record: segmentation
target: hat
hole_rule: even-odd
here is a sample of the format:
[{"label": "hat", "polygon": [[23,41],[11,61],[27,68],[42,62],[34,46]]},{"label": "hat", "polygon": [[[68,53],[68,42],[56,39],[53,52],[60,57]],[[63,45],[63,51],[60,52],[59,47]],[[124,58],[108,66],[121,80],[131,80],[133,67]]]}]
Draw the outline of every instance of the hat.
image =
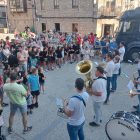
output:
[{"label": "hat", "polygon": [[112,41],[116,41],[115,37],[114,39],[113,37]]},{"label": "hat", "polygon": [[125,42],[123,41],[119,42],[123,45],[125,45]]}]

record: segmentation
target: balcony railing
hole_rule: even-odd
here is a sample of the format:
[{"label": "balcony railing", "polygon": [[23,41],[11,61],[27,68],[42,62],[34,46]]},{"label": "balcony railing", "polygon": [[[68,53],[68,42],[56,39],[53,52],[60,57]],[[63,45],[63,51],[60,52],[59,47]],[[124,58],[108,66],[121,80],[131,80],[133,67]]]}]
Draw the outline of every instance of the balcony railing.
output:
[{"label": "balcony railing", "polygon": [[121,12],[121,7],[113,8],[105,8],[103,7],[99,9],[98,12],[97,16],[100,17],[116,17],[120,15],[122,11]]}]

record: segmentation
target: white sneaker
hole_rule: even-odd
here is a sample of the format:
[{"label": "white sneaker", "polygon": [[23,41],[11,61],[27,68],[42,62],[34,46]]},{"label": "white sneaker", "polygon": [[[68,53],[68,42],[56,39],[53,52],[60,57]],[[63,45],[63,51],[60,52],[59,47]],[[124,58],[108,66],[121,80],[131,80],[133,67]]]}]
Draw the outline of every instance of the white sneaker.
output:
[{"label": "white sneaker", "polygon": [[64,65],[63,63],[62,66]]},{"label": "white sneaker", "polygon": [[48,72],[47,68],[45,71],[46,72]]},{"label": "white sneaker", "polygon": [[45,94],[48,92],[43,92]]},{"label": "white sneaker", "polygon": [[43,72],[45,73],[47,71],[44,70]]},{"label": "white sneaker", "polygon": [[59,69],[57,66],[56,69]]}]

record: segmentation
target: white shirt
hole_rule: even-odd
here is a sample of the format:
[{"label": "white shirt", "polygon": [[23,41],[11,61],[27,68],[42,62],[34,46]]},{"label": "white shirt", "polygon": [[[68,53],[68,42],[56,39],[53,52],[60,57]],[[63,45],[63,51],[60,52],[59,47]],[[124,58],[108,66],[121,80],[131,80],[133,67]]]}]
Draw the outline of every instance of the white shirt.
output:
[{"label": "white shirt", "polygon": [[62,51],[62,58],[64,58],[64,51]]},{"label": "white shirt", "polygon": [[94,56],[94,50],[91,50],[90,52],[90,56]]},{"label": "white shirt", "polygon": [[[92,91],[97,92],[102,92],[102,96],[97,96],[92,94],[92,99],[96,102],[104,102],[106,99],[107,91],[106,93],[106,88],[107,80],[101,78],[96,80],[95,80],[92,85]],[[103,77],[107,77],[105,75],[105,73]]]},{"label": "white shirt", "polygon": [[114,69],[113,74],[118,74],[119,73],[120,63],[114,63]]},{"label": "white shirt", "polygon": [[[72,116],[68,118],[68,123],[71,125],[77,126],[82,124],[85,120],[84,112],[85,108],[84,104],[82,103],[84,102],[79,99],[74,97],[75,98],[71,98],[68,105],[67,109],[71,111],[73,111],[73,115]],[[84,99],[86,106],[89,100],[89,96],[87,92],[82,92],[84,93],[79,93],[79,95]]]},{"label": "white shirt", "polygon": [[125,53],[125,49],[126,48],[122,47],[119,49],[120,57],[121,62],[122,61]]},{"label": "white shirt", "polygon": [[112,77],[114,69],[114,62],[113,61],[109,61],[106,66],[104,70],[107,72],[106,75],[108,77]]},{"label": "white shirt", "polygon": [[84,56],[85,52],[85,49],[81,49],[81,52]]},{"label": "white shirt", "polygon": [[84,43],[85,49],[87,46],[89,50],[89,41],[85,41]]},{"label": "white shirt", "polygon": [[138,67],[140,70],[140,62],[138,62]]}]

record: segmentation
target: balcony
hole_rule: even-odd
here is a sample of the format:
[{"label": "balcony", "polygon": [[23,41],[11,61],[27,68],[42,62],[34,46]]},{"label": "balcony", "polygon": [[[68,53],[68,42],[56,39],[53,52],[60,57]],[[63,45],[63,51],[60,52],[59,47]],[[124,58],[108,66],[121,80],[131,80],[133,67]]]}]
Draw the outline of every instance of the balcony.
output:
[{"label": "balcony", "polygon": [[113,8],[106,8],[103,7],[99,8],[99,9],[97,13],[97,17],[99,18],[100,17],[105,17],[103,18],[108,17],[116,17],[120,16],[121,12],[121,7]]}]

